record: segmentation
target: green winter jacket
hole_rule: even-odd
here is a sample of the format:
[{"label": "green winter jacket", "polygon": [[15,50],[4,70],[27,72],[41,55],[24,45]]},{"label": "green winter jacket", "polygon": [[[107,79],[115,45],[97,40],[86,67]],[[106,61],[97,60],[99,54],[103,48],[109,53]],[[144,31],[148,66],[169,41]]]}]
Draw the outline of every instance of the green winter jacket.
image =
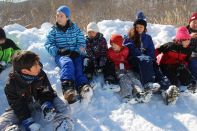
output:
[{"label": "green winter jacket", "polygon": [[0,45],[0,62],[3,61],[7,63],[11,61],[12,56],[15,52],[16,50],[20,50],[20,48],[18,48],[16,44],[10,39],[6,39],[5,43],[1,44]]}]

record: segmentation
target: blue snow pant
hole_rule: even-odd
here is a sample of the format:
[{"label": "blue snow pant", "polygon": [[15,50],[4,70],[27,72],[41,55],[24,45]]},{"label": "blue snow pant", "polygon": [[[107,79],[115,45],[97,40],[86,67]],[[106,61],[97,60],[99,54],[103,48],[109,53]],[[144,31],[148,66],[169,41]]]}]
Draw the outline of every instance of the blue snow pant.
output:
[{"label": "blue snow pant", "polygon": [[70,80],[75,82],[77,89],[78,91],[79,89],[79,87],[85,84],[88,84],[88,80],[86,76],[83,73],[83,66],[82,57],[80,56],[74,59],[69,58],[71,57],[63,56],[56,56],[55,59],[56,64],[60,67],[60,78],[61,82],[65,81],[66,80]]},{"label": "blue snow pant", "polygon": [[135,72],[139,73],[142,84],[144,85],[149,82],[153,82],[152,83],[156,82],[160,84],[162,90],[164,90],[168,89],[168,88],[171,84],[168,78],[163,75],[163,74],[155,60],[150,59],[150,57],[146,56],[146,58],[142,59],[136,58],[135,60],[135,64],[134,68],[133,68]]},{"label": "blue snow pant", "polygon": [[197,58],[192,58],[189,64],[189,68],[192,74],[195,78],[197,81]]}]

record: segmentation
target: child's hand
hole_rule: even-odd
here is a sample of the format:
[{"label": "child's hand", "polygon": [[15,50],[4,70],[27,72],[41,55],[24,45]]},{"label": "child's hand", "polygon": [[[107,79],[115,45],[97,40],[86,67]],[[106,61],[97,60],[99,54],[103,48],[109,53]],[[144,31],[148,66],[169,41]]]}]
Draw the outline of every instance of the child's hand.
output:
[{"label": "child's hand", "polygon": [[189,35],[193,38],[197,38],[197,33],[192,33]]},{"label": "child's hand", "polygon": [[45,120],[48,121],[52,121],[54,118],[56,114],[55,108],[54,107],[51,102],[47,101],[46,102],[45,101],[41,107],[44,117]]},{"label": "child's hand", "polygon": [[80,52],[85,53],[86,51],[84,47],[80,47],[79,51],[80,49]]}]

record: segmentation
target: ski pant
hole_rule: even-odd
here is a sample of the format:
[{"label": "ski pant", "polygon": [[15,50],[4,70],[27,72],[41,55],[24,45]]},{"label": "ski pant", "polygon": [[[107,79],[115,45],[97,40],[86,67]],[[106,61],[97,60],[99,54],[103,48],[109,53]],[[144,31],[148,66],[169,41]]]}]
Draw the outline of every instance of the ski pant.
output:
[{"label": "ski pant", "polygon": [[78,91],[80,86],[88,83],[88,79],[87,78],[83,73],[83,64],[81,56],[77,57],[78,58],[71,59],[70,57],[64,56],[56,56],[55,59],[55,61],[60,68],[60,79],[63,83],[64,80],[70,80],[75,82],[77,89]]},{"label": "ski pant", "polygon": [[103,67],[99,67],[97,64],[97,67],[93,61],[88,61],[87,66],[84,67],[84,73],[87,74],[91,74],[91,75],[95,74],[95,72],[96,68],[100,68],[101,69],[104,76],[104,80],[107,81],[108,81],[113,84],[117,84],[117,80],[118,81],[116,77],[116,74],[115,67],[114,63],[108,60],[107,60],[104,66]]},{"label": "ski pant", "polygon": [[119,74],[123,72],[121,72],[117,71],[116,73],[119,77],[120,75],[119,82],[121,89],[119,93],[121,97],[130,96],[132,96],[132,91],[134,86],[138,86],[138,87],[142,88],[142,84],[141,83],[134,73],[130,71],[124,71],[126,72],[122,75]]},{"label": "ski pant", "polygon": [[[56,127],[60,125],[59,124],[64,120],[62,119],[69,118],[70,118],[71,112],[71,110],[68,104],[63,102],[59,97],[55,97],[57,98],[54,98],[53,103],[55,108],[57,112],[56,117],[55,115],[54,121],[53,119],[50,123],[52,124],[53,128],[54,131],[55,131]],[[8,110],[0,116],[0,127],[1,131],[5,131],[9,126],[15,125],[19,125],[20,123],[17,117],[12,109],[10,109]],[[39,109],[36,110],[32,112],[33,116],[34,114],[40,117],[41,116],[42,116],[41,110]],[[32,109],[32,104],[31,107]],[[37,120],[36,122],[38,123]],[[40,118],[39,119],[40,121]],[[42,119],[43,121],[43,118]]]},{"label": "ski pant", "polygon": [[174,65],[170,65],[162,64],[164,65],[160,65],[161,71],[162,69],[163,74],[167,76],[171,83],[172,84],[178,86],[180,85],[178,84],[181,84],[186,86],[190,84],[194,79],[191,73],[187,68],[185,65],[180,64],[178,65],[179,64]]},{"label": "ski pant", "polygon": [[197,81],[197,58],[193,58],[191,60],[190,59],[189,68],[192,74],[195,78]]}]

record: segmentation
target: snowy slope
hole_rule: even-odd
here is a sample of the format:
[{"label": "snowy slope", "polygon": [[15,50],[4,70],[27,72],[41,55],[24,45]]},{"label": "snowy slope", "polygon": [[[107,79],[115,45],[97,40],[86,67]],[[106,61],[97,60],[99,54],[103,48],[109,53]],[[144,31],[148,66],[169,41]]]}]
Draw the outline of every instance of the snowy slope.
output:
[{"label": "snowy slope", "polygon": [[[144,104],[139,104],[131,105],[122,103],[118,95],[110,92],[102,91],[101,86],[102,78],[96,77],[94,83],[95,87],[94,94],[92,101],[89,105],[82,104],[78,103],[71,105],[72,111],[72,116],[76,123],[75,128],[76,131],[145,131],[162,131],[166,130],[173,131],[197,131],[197,94],[193,94],[189,96],[188,94],[182,94],[175,105],[167,106],[163,103],[161,95],[154,95],[150,103]],[[54,62],[54,60],[47,52],[44,47],[45,38],[46,34],[52,25],[48,23],[44,23],[40,29],[35,28],[27,29],[22,26],[16,24],[12,25],[5,26],[4,29],[6,30],[7,36],[15,41],[21,48],[33,51],[39,55],[44,66],[44,70],[45,70],[54,88],[62,98],[60,83],[58,73],[59,69]],[[176,31],[175,27],[170,25],[158,25],[148,24],[148,32],[153,38],[155,46],[160,46],[159,45],[171,40],[174,36]],[[116,20],[105,20],[98,23],[100,30],[104,35],[108,41],[112,33],[119,33],[125,35],[130,27],[132,26],[132,22]],[[8,73],[12,69],[10,67],[0,74],[0,114],[2,114],[7,106],[7,102],[4,93],[3,89],[5,85]]]}]

